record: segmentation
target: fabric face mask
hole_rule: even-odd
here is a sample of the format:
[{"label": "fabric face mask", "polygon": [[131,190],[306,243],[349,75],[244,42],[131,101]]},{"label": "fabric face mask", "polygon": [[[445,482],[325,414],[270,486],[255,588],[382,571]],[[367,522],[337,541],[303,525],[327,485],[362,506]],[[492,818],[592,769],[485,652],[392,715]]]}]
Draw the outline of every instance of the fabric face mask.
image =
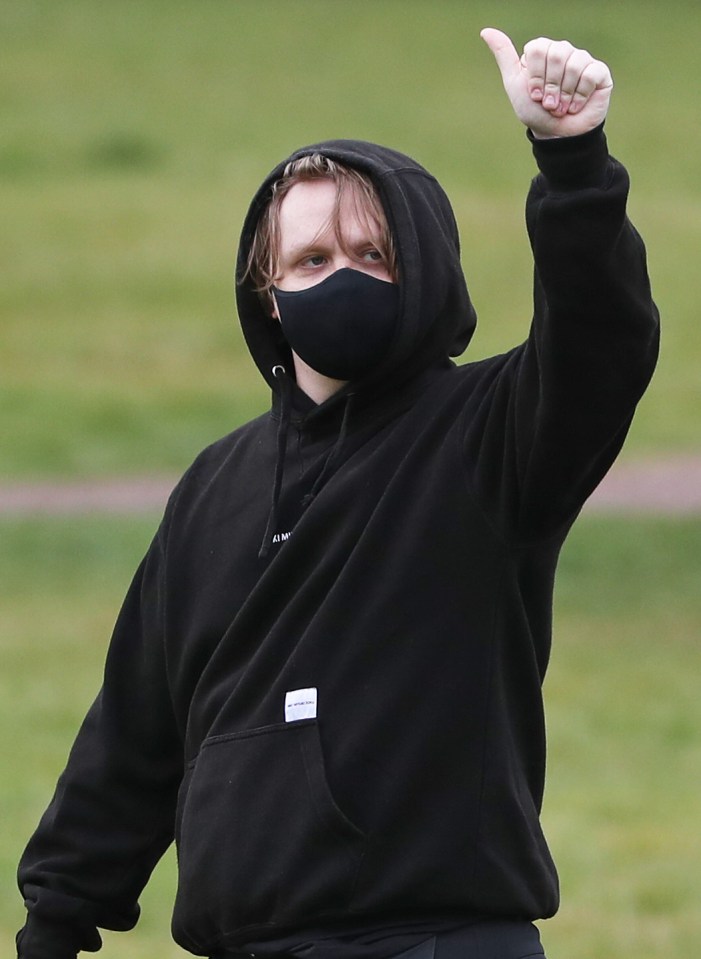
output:
[{"label": "fabric face mask", "polygon": [[282,330],[291,349],[316,372],[334,379],[350,381],[359,378],[379,363],[388,352],[397,324],[399,301],[399,290],[396,284],[378,279],[358,270],[343,267],[316,285],[300,291],[284,291],[273,287]]}]

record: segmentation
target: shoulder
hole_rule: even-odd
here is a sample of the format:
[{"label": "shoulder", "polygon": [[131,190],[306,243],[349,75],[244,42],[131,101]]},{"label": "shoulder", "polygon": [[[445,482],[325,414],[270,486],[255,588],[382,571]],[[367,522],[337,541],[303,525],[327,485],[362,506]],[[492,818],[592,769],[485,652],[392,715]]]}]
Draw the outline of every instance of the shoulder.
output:
[{"label": "shoulder", "polygon": [[197,456],[173,489],[166,508],[166,520],[169,524],[177,514],[189,511],[193,504],[212,489],[223,474],[229,475],[233,471],[253,471],[255,467],[251,460],[260,457],[274,440],[275,424],[271,412],[267,412],[239,427],[205,447]]}]

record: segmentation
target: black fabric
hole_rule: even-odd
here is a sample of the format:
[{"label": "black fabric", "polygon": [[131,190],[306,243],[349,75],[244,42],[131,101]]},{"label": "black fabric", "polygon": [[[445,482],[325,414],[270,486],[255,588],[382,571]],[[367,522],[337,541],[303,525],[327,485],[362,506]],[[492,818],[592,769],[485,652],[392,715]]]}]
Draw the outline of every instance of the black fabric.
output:
[{"label": "black fabric", "polygon": [[75,959],[80,951],[91,952],[98,952],[102,945],[102,939],[92,923],[82,922],[79,916],[62,913],[57,910],[57,919],[30,913],[27,922],[16,938],[17,954],[25,959]]},{"label": "black fabric", "polygon": [[[336,928],[401,927],[415,921],[531,920],[551,916],[558,907],[558,879],[539,820],[545,782],[545,731],[541,688],[550,656],[553,584],[559,550],[574,519],[618,452],[656,361],[658,331],[640,238],[626,218],[627,174],[606,151],[602,130],[581,138],[532,144],[540,169],[527,200],[527,225],[535,260],[533,322],[523,343],[503,355],[455,367],[447,354],[471,335],[475,320],[459,262],[457,233],[449,206],[435,180],[408,158],[372,145],[343,140],[313,147],[370,173],[377,185],[398,245],[401,310],[396,337],[380,369],[317,406],[274,367],[290,361],[250,287],[239,286],[240,318],[255,361],[274,388],[273,409],[204,450],[174,490],[157,534],[129,589],[110,645],[102,690],[82,726],[52,801],[22,859],[18,877],[30,915],[34,953],[20,946],[22,959],[64,958],[40,931],[46,919],[67,929],[128,928],[138,919],[138,897],[154,865],[175,837],[180,871],[172,931],[180,946],[202,956],[262,943],[272,954],[283,944]],[[317,714],[286,721],[286,693],[313,689]],[[255,199],[244,228],[241,264],[270,179]]]},{"label": "black fabric", "polygon": [[488,921],[475,921],[467,925],[457,923],[433,933],[407,927],[404,932],[392,929],[336,938],[320,937],[296,944],[288,944],[287,951],[277,953],[237,952],[219,954],[210,959],[540,959],[545,957],[538,930],[532,923],[523,921]]},{"label": "black fabric", "polygon": [[411,920],[398,924],[389,922],[361,923],[356,922],[336,923],[321,928],[309,928],[274,940],[249,942],[237,952],[224,953],[212,959],[225,959],[236,956],[240,959],[253,955],[258,959],[278,959],[282,956],[298,959],[390,959],[433,940],[435,936],[465,928],[464,921],[456,920],[423,918],[423,920]]},{"label": "black fabric", "polygon": [[513,921],[477,923],[469,927],[440,935],[435,939],[434,959],[541,959],[545,959],[538,930],[532,923]]}]

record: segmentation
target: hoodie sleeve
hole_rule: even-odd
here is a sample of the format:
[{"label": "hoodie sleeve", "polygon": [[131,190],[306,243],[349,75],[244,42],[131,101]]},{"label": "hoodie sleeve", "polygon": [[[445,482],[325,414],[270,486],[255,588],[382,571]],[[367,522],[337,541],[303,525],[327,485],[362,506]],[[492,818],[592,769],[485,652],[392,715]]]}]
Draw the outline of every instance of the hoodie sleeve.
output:
[{"label": "hoodie sleeve", "polygon": [[96,927],[125,931],[135,925],[140,910],[136,901],[154,866],[172,840],[177,789],[182,777],[182,749],[167,684],[162,625],[164,549],[160,531],[133,580],[122,608],[108,652],[103,687],[80,729],[54,796],[20,862],[18,880],[28,911],[27,923],[17,938],[20,959],[71,959],[79,950],[96,951],[102,943]]},{"label": "hoodie sleeve", "polygon": [[513,536],[526,541],[550,536],[571,521],[613,462],[623,442],[637,404],[654,370],[658,347],[658,314],[651,297],[643,243],[625,214],[629,182],[625,169],[609,155],[601,126],[582,136],[544,141],[531,140],[540,173],[532,183],[527,202],[526,219],[534,257],[534,317],[527,343],[507,356],[498,379],[492,383],[491,412],[479,441],[482,464],[477,480],[484,501],[489,501]]}]

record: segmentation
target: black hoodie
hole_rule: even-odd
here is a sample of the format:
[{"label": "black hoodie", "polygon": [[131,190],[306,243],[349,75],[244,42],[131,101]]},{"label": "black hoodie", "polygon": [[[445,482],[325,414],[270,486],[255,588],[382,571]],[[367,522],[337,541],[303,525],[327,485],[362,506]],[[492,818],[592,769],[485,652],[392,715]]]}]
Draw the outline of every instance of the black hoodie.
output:
[{"label": "black hoodie", "polygon": [[[179,483],[123,606],[109,650],[104,685],[78,736],[57,792],[21,862],[20,883],[30,915],[19,946],[23,959],[59,959],[100,943],[95,927],[129,929],[138,919],[137,898],[159,856],[176,837],[180,877],[172,931],[182,947],[203,955],[321,928],[418,920],[548,917],[558,908],[557,877],[539,822],[545,771],[545,740],[541,688],[550,652],[552,591],[557,555],[573,519],[615,458],[655,363],[658,318],[650,296],[642,243],[625,216],[627,178],[599,129],[581,137],[533,144],[540,171],[528,195],[527,222],[535,259],[535,315],[527,341],[504,355],[456,368],[448,358],[466,346],[476,322],[460,266],[457,232],[450,206],[435,179],[408,157],[367,143],[339,140],[307,147],[368,173],[376,185],[397,244],[401,297],[400,325],[389,357],[370,375],[316,407],[292,382],[290,357],[276,325],[245,282],[238,289],[240,317],[252,355],[274,392],[273,409],[205,450]],[[240,279],[255,224],[281,166],[264,182],[245,221],[239,260]]]}]

